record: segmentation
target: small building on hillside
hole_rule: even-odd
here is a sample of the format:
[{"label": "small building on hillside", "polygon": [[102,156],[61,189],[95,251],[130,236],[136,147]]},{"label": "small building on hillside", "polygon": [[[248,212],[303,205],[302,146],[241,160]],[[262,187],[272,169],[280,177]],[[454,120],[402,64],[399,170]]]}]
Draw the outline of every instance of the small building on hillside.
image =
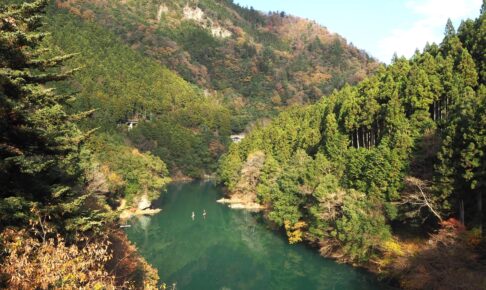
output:
[{"label": "small building on hillside", "polygon": [[128,121],[127,119],[126,125],[128,126],[128,130],[130,130],[138,124],[138,120],[136,119],[129,119]]},{"label": "small building on hillside", "polygon": [[241,133],[239,134],[235,134],[230,136],[230,137],[232,141],[232,142],[237,143],[241,142],[244,138],[245,137],[245,133]]}]

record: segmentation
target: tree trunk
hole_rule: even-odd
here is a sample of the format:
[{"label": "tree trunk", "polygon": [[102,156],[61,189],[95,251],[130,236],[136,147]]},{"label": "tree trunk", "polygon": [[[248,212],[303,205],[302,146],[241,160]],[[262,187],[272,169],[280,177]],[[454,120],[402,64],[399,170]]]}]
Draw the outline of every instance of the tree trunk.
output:
[{"label": "tree trunk", "polygon": [[464,202],[462,199],[460,202],[460,221],[463,226],[465,223],[465,217],[464,206]]},{"label": "tree trunk", "polygon": [[478,218],[479,222],[478,224],[480,235],[481,238],[484,235],[482,234],[483,230],[483,222],[482,205],[482,191],[478,191],[477,195],[478,211]]},{"label": "tree trunk", "polygon": [[368,141],[368,134],[366,129],[363,129],[363,135],[364,143],[366,148],[369,148]]},{"label": "tree trunk", "polygon": [[439,99],[436,103],[436,114],[437,122],[440,118],[440,103]]},{"label": "tree trunk", "polygon": [[440,99],[438,105],[438,116],[439,120],[443,119],[442,110],[443,112],[443,103],[442,99]]},{"label": "tree trunk", "polygon": [[376,130],[375,126],[373,126],[371,134],[371,143],[373,147],[376,146],[375,139],[376,141]]},{"label": "tree trunk", "polygon": [[437,101],[436,109],[436,113],[437,121],[441,119],[441,106],[440,101]]},{"label": "tree trunk", "polygon": [[447,120],[448,116],[448,99],[446,96],[445,101],[445,117]]},{"label": "tree trunk", "polygon": [[433,105],[433,121],[436,121],[436,103],[434,100]]},{"label": "tree trunk", "polygon": [[361,134],[359,134],[361,137],[361,145],[366,148],[366,143],[364,142],[364,138],[363,129],[361,129]]},{"label": "tree trunk", "polygon": [[357,143],[357,148],[359,149],[360,148],[359,135],[359,131],[360,130],[356,129],[356,133]]}]

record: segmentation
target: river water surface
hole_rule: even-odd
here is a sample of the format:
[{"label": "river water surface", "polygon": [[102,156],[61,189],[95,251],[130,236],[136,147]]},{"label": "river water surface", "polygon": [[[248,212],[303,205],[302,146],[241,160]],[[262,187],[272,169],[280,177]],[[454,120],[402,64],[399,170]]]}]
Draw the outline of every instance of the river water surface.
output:
[{"label": "river water surface", "polygon": [[[239,210],[231,210],[226,206],[215,202],[222,194],[222,189],[209,182],[192,182],[190,183],[173,183],[154,205],[163,209],[160,213],[154,216],[133,218],[130,222],[132,226],[127,231],[129,239],[136,244],[143,256],[158,270],[161,280],[172,286],[174,282],[178,290],[256,289],[275,290],[293,289],[378,290],[388,288],[376,281],[373,276],[352,267],[335,263],[331,260],[320,257],[316,251],[303,245],[289,245],[284,236],[269,229],[261,220],[260,215]],[[204,210],[208,213],[205,220],[202,214]],[[195,216],[194,221],[191,216],[194,210]]]}]

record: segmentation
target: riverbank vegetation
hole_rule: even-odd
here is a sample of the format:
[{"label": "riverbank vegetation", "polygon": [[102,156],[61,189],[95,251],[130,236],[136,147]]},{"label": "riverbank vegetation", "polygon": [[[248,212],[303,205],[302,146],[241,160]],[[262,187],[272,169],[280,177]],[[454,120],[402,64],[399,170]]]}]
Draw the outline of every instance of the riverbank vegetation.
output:
[{"label": "riverbank vegetation", "polygon": [[[486,101],[484,43],[486,8],[484,4],[478,19],[464,21],[456,32],[449,20],[442,43],[428,45],[409,60],[395,57],[390,65],[379,68],[377,72],[356,86],[346,86],[311,106],[296,108],[282,113],[268,125],[255,129],[241,143],[232,145],[220,163],[219,176],[230,192],[238,191],[238,184],[249,184],[245,191],[266,207],[266,215],[269,221],[285,229],[290,243],[305,241],[317,246],[323,255],[333,257],[341,261],[359,264],[397,279],[402,287],[409,289],[480,289],[486,287],[486,281],[482,272],[485,266],[483,228],[483,194],[485,190],[486,165]],[[257,153],[265,160],[258,163],[249,162]],[[404,228],[407,233],[414,229],[423,235],[402,235]],[[464,254],[462,262],[456,262],[460,253]],[[464,276],[458,280],[457,272]]]}]

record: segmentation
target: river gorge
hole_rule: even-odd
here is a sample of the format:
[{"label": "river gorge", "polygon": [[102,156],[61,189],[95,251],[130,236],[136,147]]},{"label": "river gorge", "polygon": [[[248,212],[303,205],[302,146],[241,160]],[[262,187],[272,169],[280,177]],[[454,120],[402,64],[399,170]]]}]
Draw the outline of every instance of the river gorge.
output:
[{"label": "river gorge", "polygon": [[[131,227],[126,229],[129,239],[136,244],[138,249],[148,262],[158,269],[161,280],[170,287],[174,285],[178,290],[189,289],[322,289],[371,290],[388,289],[371,275],[363,271],[319,256],[317,252],[303,244],[289,245],[285,236],[268,228],[259,214],[241,210],[235,210],[216,202],[223,194],[222,189],[211,182],[190,182],[186,183],[172,183],[154,206],[162,208],[161,212],[153,216],[136,217],[130,220]],[[203,216],[205,210],[207,215]]]}]

